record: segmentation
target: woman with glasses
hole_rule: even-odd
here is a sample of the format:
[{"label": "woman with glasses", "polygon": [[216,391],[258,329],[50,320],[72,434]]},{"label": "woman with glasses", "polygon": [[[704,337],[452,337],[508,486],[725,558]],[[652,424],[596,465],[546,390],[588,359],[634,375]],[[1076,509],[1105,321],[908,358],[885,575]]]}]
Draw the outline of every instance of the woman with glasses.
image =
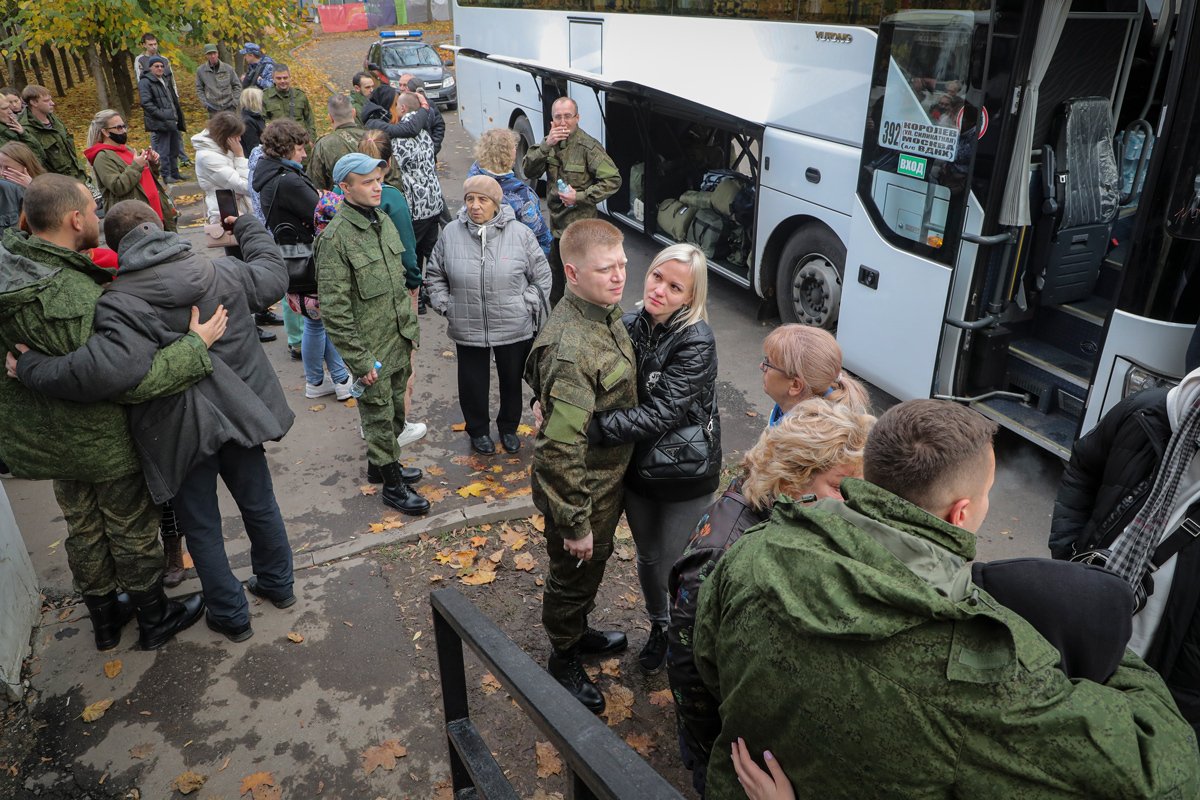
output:
[{"label": "woman with glasses", "polygon": [[[92,166],[96,183],[102,194],[104,208],[109,208],[122,200],[139,200],[149,205],[159,217],[166,231],[175,231],[177,214],[159,172],[159,155],[152,149],[133,150],[127,146],[128,127],[120,114],[115,110],[107,109],[99,112],[93,117],[87,135],[85,157]],[[115,251],[117,243],[109,243]]]},{"label": "woman with glasses", "polygon": [[861,383],[845,375],[842,370],[842,352],[835,338],[825,330],[805,325],[793,323],[782,325],[771,332],[763,343],[763,359],[760,364],[764,391],[776,404],[769,419],[769,425],[774,426],[797,404],[812,397],[821,397],[832,403],[848,403],[865,410],[870,404],[869,396]]}]

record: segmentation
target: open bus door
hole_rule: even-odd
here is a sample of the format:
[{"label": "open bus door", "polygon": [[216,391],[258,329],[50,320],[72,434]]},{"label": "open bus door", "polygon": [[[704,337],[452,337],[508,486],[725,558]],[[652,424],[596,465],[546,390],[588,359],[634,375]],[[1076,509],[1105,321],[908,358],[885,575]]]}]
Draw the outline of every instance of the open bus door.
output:
[{"label": "open bus door", "polygon": [[981,229],[982,212],[970,189],[977,140],[985,118],[981,114],[990,14],[971,11],[909,10],[886,17],[880,26],[843,285],[838,336],[848,368],[901,399],[930,396],[948,386],[962,332],[943,321],[965,309],[978,246],[971,243]]}]

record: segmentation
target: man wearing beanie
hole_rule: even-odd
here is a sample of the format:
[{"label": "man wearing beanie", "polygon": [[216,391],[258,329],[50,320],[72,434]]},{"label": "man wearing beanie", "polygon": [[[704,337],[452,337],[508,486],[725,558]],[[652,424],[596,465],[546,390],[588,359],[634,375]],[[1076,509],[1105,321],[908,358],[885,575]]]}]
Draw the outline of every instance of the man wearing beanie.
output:
[{"label": "man wearing beanie", "polygon": [[165,182],[180,182],[179,163],[182,153],[182,134],[186,129],[182,108],[171,77],[167,60],[161,56],[155,55],[147,59],[147,66],[138,81],[139,96],[144,115],[145,128],[150,134],[152,147],[159,156],[161,173]]},{"label": "man wearing beanie", "polygon": [[321,311],[327,333],[364,389],[357,404],[367,445],[367,480],[384,485],[382,496],[384,504],[408,514],[425,514],[431,503],[409,486],[423,478],[422,470],[402,467],[398,439],[405,426],[405,391],[411,367],[411,353],[419,344],[419,328],[411,297],[417,289],[408,287],[401,257],[404,247],[394,223],[378,208],[382,200],[383,175],[388,163],[358,152],[342,156],[333,167],[333,181],[345,194],[340,209],[317,240],[315,250]]}]

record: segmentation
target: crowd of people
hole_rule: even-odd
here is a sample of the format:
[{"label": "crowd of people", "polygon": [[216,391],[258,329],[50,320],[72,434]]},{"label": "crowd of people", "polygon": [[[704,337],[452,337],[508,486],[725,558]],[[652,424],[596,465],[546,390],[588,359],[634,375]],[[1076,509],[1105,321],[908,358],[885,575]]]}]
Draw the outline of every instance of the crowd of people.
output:
[{"label": "crowd of people", "polygon": [[[332,131],[317,139],[313,109],[284,66],[247,42],[242,77],[209,45],[194,85],[210,117],[191,141],[205,204],[205,253],[179,235],[168,183],[178,180],[185,124],[171,67],[147,33],[137,72],[152,148],[130,149],[126,119],[109,109],[93,116],[82,163],[46,89],[0,90],[0,221],[0,331],[8,377],[0,381],[0,458],[16,477],[51,479],[68,528],[67,559],[101,651],[118,646],[124,624],[136,618],[140,647],[154,650],[200,619],[234,643],[253,636],[246,591],[284,609],[296,603],[291,548],[263,446],[286,436],[295,418],[261,343],[275,338],[263,326],[284,323],[291,356],[303,362],[306,398],[357,399],[368,481],[382,485],[381,503],[413,516],[431,510],[404,452],[427,433],[411,412],[423,312],[440,314],[457,349],[457,387],[470,450],[488,456],[522,449],[517,429],[528,406],[537,425],[531,473],[533,502],[544,516],[548,566],[541,615],[551,647],[547,670],[582,706],[601,714],[606,704],[583,659],[627,650],[628,635],[589,624],[620,518],[628,520],[649,631],[636,658],[647,675],[666,669],[676,706],[680,757],[701,797],[815,796],[1194,797],[1200,795],[1200,628],[1192,540],[1200,520],[1200,369],[1174,389],[1134,394],[1077,444],[1054,511],[1049,558],[975,562],[975,534],[986,519],[995,472],[994,423],[962,405],[930,399],[899,403],[876,417],[866,388],[845,372],[835,337],[795,323],[774,328],[762,344],[762,390],[775,404],[764,431],[724,487],[716,338],[707,318],[708,262],[693,244],[670,245],[650,260],[636,311],[622,312],[627,262],[622,233],[595,210],[622,180],[601,144],[579,128],[574,101],[556,99],[547,137],[524,156],[523,175],[548,178],[544,199],[515,176],[517,141],[507,129],[483,133],[453,216],[436,170],[445,124],[414,78],[362,73],[324,108]],[[236,501],[250,539],[253,574],[243,587],[229,568],[217,500],[218,477]],[[163,589],[181,580],[185,540],[203,592],[171,599]],[[493,368],[499,385],[499,409],[489,407]]]}]

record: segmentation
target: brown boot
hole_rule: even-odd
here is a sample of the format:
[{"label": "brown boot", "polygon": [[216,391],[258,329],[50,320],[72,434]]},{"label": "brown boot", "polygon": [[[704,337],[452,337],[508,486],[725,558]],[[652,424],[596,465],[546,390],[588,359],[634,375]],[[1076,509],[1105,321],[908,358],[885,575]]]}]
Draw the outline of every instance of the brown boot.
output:
[{"label": "brown boot", "polygon": [[164,536],[163,540],[166,557],[166,565],[163,575],[163,585],[170,588],[178,586],[185,579],[186,571],[183,560],[183,537],[178,534],[174,536]]}]

